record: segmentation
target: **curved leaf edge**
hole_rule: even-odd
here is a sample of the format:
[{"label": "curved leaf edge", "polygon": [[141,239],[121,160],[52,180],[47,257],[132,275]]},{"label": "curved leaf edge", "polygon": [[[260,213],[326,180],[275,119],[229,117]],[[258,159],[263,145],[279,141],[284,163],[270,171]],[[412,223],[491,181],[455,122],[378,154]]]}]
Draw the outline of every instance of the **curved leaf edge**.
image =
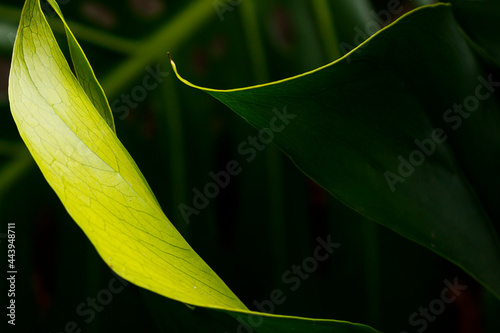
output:
[{"label": "curved leaf edge", "polygon": [[401,20],[418,11],[425,10],[426,8],[439,7],[452,7],[451,3],[436,3],[438,4],[427,5],[419,7],[403,15],[391,23],[381,29],[369,37],[356,47],[341,57],[331,62],[312,70],[282,79],[261,84],[229,89],[218,89],[199,86],[192,83],[181,76],[173,59],[169,52],[167,52],[172,67],[178,79],[185,84],[193,88],[207,92],[225,93],[246,91],[264,87],[276,85],[315,73],[332,66],[347,59],[351,55],[357,52],[361,48],[363,47],[378,35],[384,31],[391,28]]}]

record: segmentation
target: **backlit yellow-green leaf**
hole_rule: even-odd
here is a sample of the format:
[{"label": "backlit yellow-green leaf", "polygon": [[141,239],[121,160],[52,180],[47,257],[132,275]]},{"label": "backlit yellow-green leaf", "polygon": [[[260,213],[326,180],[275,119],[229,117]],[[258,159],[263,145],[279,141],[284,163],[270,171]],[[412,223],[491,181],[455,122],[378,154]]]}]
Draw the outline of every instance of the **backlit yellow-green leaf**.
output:
[{"label": "backlit yellow-green leaf", "polygon": [[135,163],[98,111],[72,73],[39,7],[39,1],[27,1],[23,12],[15,47],[9,86],[9,96],[13,115],[22,137],[47,180],[64,204],[69,213],[89,237],[106,263],[123,277],[138,285],[189,304],[224,308],[247,309],[192,249],[175,229],[163,213],[158,203]]}]

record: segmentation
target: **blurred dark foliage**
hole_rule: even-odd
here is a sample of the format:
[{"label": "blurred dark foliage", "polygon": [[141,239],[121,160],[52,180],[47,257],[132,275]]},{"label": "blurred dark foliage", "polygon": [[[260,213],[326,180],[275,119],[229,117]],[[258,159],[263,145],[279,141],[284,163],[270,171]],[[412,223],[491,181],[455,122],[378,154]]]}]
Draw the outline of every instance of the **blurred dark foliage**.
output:
[{"label": "blurred dark foliage", "polygon": [[[468,275],[435,254],[352,212],[308,179],[274,146],[269,145],[249,164],[238,151],[238,145],[257,131],[208,95],[185,86],[170,75],[125,117],[125,113],[114,114],[118,135],[140,167],[167,215],[195,249],[250,308],[255,309],[254,301],[266,300],[273,289],[284,289],[287,301],[275,309],[275,313],[307,317],[340,319],[368,324],[384,332],[417,331],[408,322],[410,315],[440,295],[444,280],[456,277],[469,286],[466,292],[429,326],[425,332],[493,332],[495,317],[486,315],[492,298]],[[215,323],[222,316],[235,333],[237,323],[224,314],[204,309],[192,309],[129,284],[91,318],[77,313],[79,306],[98,295],[115,277],[97,254],[89,241],[69,216],[32,161],[27,168],[11,180],[0,194],[0,218],[3,234],[6,222],[15,222],[17,230],[18,300],[17,331],[22,332],[64,332],[72,320],[84,332],[186,332],[217,331]],[[220,20],[214,7],[212,18],[203,24],[194,35],[172,49],[170,45],[157,45],[164,55],[149,66],[171,72],[166,56],[169,50],[184,76],[199,85],[220,88],[231,88],[257,84],[239,7],[224,13],[224,21]],[[323,46],[313,10],[308,3],[300,0],[255,1],[270,80],[277,80],[319,67],[330,61]],[[117,1],[67,0],[59,2],[66,18],[83,26],[131,41],[139,41],[149,36],[195,1],[138,0]],[[10,37],[19,20],[14,16],[0,18],[0,140],[15,144],[21,142],[10,113],[7,98],[7,82],[11,52]],[[221,171],[231,159],[238,161],[243,169],[216,198],[187,224],[178,208],[181,203],[191,204],[194,188],[201,188],[211,180],[208,173]],[[282,280],[283,273],[313,253],[317,238],[328,236],[342,246],[293,292]],[[130,55],[95,42],[90,34],[83,38],[75,32],[99,79],[103,79]],[[336,21],[339,40],[353,45],[353,25],[342,16]],[[121,93],[109,96],[110,103],[131,92],[147,73],[145,69],[124,85]],[[0,153],[0,170],[12,163],[16,156]],[[2,0],[1,7],[21,10],[19,0]],[[375,11],[387,8],[386,0],[373,1]],[[2,258],[0,290],[5,290],[5,270]],[[63,50],[67,50],[64,35],[56,32]],[[2,238],[1,253],[6,253],[6,243]],[[411,10],[415,4],[404,3],[405,10]]]}]

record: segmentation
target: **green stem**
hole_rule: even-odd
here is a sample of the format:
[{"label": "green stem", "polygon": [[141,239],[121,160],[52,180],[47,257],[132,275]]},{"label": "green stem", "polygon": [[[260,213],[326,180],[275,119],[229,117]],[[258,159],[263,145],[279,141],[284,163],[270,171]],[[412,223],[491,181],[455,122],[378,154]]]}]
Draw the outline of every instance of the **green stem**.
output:
[{"label": "green stem", "polygon": [[341,53],[339,48],[339,44],[336,32],[333,18],[331,9],[329,5],[328,0],[313,0],[312,3],[313,8],[318,21],[319,29],[324,45],[327,55],[329,61],[333,61],[341,57]]},{"label": "green stem", "polygon": [[[270,231],[273,237],[272,248],[272,254],[274,258],[276,274],[278,274],[284,270],[286,241],[285,240],[285,211],[283,185],[283,172],[281,162],[281,154],[278,148],[273,145],[266,147],[267,173],[267,184],[269,209]],[[268,82],[270,77],[266,61],[263,43],[258,24],[256,9],[252,0],[242,1],[241,15],[252,65],[256,83]]]},{"label": "green stem", "polygon": [[108,96],[111,99],[117,96],[136,76],[145,71],[145,66],[166,56],[167,51],[171,52],[176,50],[208,22],[216,17],[216,13],[213,7],[213,0],[199,0],[190,3],[188,7],[174,18],[166,23],[154,34],[139,45],[138,51],[131,57],[120,64],[115,68],[101,80],[102,85]]},{"label": "green stem", "polygon": [[[81,41],[84,41],[109,50],[127,54],[139,53],[138,42],[131,41],[120,37],[115,36],[73,21],[67,20],[68,24],[77,38]],[[18,24],[21,13],[21,9],[3,5],[0,5],[0,19],[14,24]],[[52,27],[53,31],[59,34],[65,34],[65,28],[61,21],[55,17],[47,17],[48,21]]]},{"label": "green stem", "polygon": [[265,54],[262,40],[258,24],[256,12],[253,0],[243,1],[241,5],[241,16],[244,29],[246,36],[247,43],[249,54],[252,64],[255,80],[257,84],[268,82],[269,80],[269,72],[265,58]]},{"label": "green stem", "polygon": [[[115,36],[73,21],[67,20],[68,25],[74,34],[79,40],[87,42],[105,49],[125,54],[134,54],[140,51],[139,42]],[[54,17],[55,18],[48,18],[49,23],[54,31],[61,34],[65,33],[65,29],[63,24],[59,19]]]},{"label": "green stem", "polygon": [[308,1],[298,0],[290,0],[290,9],[294,22],[296,39],[297,41],[297,49],[294,56],[302,60],[296,63],[298,66],[296,70],[303,72],[318,68],[326,62],[322,53],[322,46],[320,38],[315,27],[315,19],[310,11],[310,5]]},{"label": "green stem", "polygon": [[21,11],[20,9],[9,6],[1,5],[0,3],[0,19],[3,21],[13,23],[15,24],[18,23],[21,15]]}]

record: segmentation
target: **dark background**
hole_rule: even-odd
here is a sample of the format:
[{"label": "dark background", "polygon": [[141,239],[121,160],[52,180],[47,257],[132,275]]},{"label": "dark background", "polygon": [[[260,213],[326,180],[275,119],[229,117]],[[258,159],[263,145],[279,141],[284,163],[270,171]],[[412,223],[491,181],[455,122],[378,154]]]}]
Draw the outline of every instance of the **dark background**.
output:
[{"label": "dark background", "polygon": [[[284,78],[316,68],[334,60],[334,47],[328,43],[328,30],[321,26],[320,13],[307,1],[254,1],[257,29],[252,28],[248,7],[236,4],[219,16],[214,6],[227,2],[214,1],[211,11],[172,30],[167,27],[199,1],[129,0],[120,2],[67,0],[59,2],[62,10],[108,95],[110,103],[115,102],[115,121],[118,135],[141,169],[169,218],[192,246],[251,309],[256,309],[252,302],[266,300],[273,289],[283,290],[287,299],[274,313],[305,317],[337,319],[363,323],[385,332],[418,332],[409,322],[409,316],[440,296],[446,280],[457,278],[469,288],[426,328],[425,332],[498,332],[498,302],[464,272],[435,254],[356,214],[309,180],[273,145],[269,145],[249,164],[236,148],[257,131],[211,96],[181,84],[173,75],[166,53],[170,51],[182,75],[195,84],[217,88],[235,88]],[[88,323],[75,309],[89,297],[96,297],[114,277],[45,181],[21,141],[8,107],[7,84],[13,38],[23,3],[19,1],[1,0],[0,16],[0,237],[6,233],[8,221],[16,223],[17,307],[16,332],[64,332],[68,322],[74,321],[83,332],[224,332],[211,323],[220,317],[229,322],[227,332],[236,332],[237,323],[224,314],[204,309],[191,310],[184,305],[130,285],[120,292]],[[358,14],[346,2],[329,1],[337,41],[356,46],[358,26],[363,32],[370,8],[379,11],[387,8],[387,1],[353,1],[366,16]],[[241,163],[242,171],[199,215],[192,215],[188,225],[177,208],[182,202],[192,206],[193,188],[201,189],[210,179],[209,172],[219,172],[231,159]],[[342,246],[293,292],[280,276],[292,266],[312,255],[319,236],[326,240],[327,235]],[[130,94],[148,73],[147,65],[171,74],[134,107],[126,107],[121,94]],[[57,18],[48,14],[63,51],[67,51],[64,35]],[[6,255],[1,255],[0,288],[5,291]],[[264,46],[260,51],[251,41],[251,33],[258,33]],[[427,2],[414,0],[403,4],[404,12]],[[159,31],[171,31],[153,43],[144,43]],[[6,253],[6,238],[0,238],[2,253]]]}]

